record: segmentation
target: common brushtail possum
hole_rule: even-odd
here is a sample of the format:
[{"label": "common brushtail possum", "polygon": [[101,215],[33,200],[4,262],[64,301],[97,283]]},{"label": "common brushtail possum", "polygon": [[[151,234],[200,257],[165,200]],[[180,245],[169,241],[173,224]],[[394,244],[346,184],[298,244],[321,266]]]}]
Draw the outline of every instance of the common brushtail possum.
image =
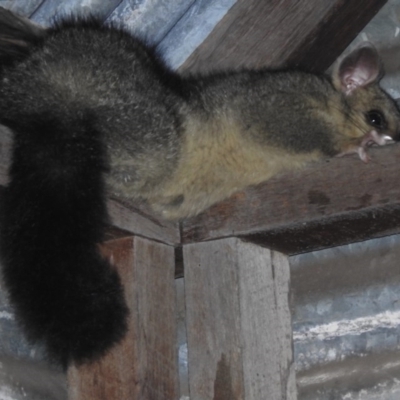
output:
[{"label": "common brushtail possum", "polygon": [[0,10],[0,122],[13,131],[12,163],[9,171],[10,181],[1,200],[0,249],[4,280],[19,320],[31,340],[45,343],[49,355],[65,365],[93,360],[105,352],[125,334],[128,314],[118,274],[97,251],[108,219],[106,207],[106,190],[122,200],[145,201],[161,216],[170,219],[179,219],[194,215],[246,186],[260,183],[283,171],[301,167],[310,161],[351,152],[357,152],[362,160],[367,161],[366,147],[373,142],[381,144],[398,137],[400,117],[393,101],[377,86],[381,75],[380,60],[375,50],[369,45],[358,48],[336,65],[332,76],[316,75],[297,71],[243,70],[184,77],[168,69],[142,41],[118,28],[105,26],[93,20],[71,19],[59,22],[49,29],[30,29],[30,23],[6,11]]}]

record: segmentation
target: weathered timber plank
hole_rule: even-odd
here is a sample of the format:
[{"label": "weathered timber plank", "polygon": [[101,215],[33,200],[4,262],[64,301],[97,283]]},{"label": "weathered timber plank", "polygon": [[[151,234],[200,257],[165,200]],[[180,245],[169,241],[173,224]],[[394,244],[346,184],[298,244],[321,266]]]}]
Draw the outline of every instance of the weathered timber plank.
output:
[{"label": "weathered timber plank", "polygon": [[[128,235],[132,233],[172,245],[239,235],[249,240],[289,254],[313,250],[400,232],[400,188],[397,181],[398,169],[400,158],[400,143],[382,148],[369,149],[373,160],[368,164],[361,163],[357,157],[335,158],[313,164],[304,170],[280,176],[256,187],[249,188],[214,206],[200,215],[182,222],[181,226],[182,234],[181,240],[178,224],[160,220],[135,205],[123,205],[110,199],[108,205],[112,225]],[[0,184],[6,184],[11,140],[9,131],[3,128],[0,131]]]},{"label": "weathered timber plank", "polygon": [[180,243],[180,235],[178,223],[171,222],[156,218],[149,213],[143,213],[139,205],[133,209],[123,205],[117,201],[109,199],[107,204],[112,226],[127,232],[142,236],[169,244],[174,245]]},{"label": "weathered timber plank", "polygon": [[222,400],[256,400],[269,398],[268,400],[296,399],[295,375],[293,362],[291,321],[288,300],[290,273],[287,257],[282,254],[233,238],[184,246],[186,307],[188,344],[189,380],[191,400],[209,399]]},{"label": "weathered timber plank", "polygon": [[[370,150],[372,161],[365,165],[356,157],[334,158],[313,164],[303,170],[277,177],[256,187],[251,187],[212,207],[201,215],[182,222],[182,243],[187,243],[232,236],[244,236],[271,247],[290,252],[296,252],[331,246],[372,237],[400,232],[400,187],[398,183],[398,171],[400,160],[400,144]],[[336,232],[331,233],[331,223],[336,223]],[[309,241],[317,239],[317,247]]]},{"label": "weathered timber plank", "polygon": [[179,398],[178,379],[178,367],[176,343],[176,309],[174,275],[174,251],[173,247],[136,237],[109,241],[103,245],[103,254],[112,259],[120,274],[125,290],[125,294],[130,311],[129,331],[123,342],[116,346],[101,360],[92,364],[69,368],[69,400],[105,399],[134,400],[170,400]]},{"label": "weathered timber plank", "polygon": [[339,213],[331,217],[323,218],[319,220],[295,224],[278,229],[267,230],[258,234],[243,235],[243,239],[292,255],[352,243],[389,235],[400,233],[400,205],[394,205],[392,206],[372,207],[359,212]]},{"label": "weathered timber plank", "polygon": [[333,2],[332,7],[327,15],[316,24],[314,28],[310,33],[296,48],[285,61],[285,65],[298,67],[313,72],[324,72],[342,53],[358,34],[388,1],[386,0],[359,0],[355,1],[342,0]]},{"label": "weathered timber plank", "polygon": [[354,0],[350,2],[346,0],[322,1],[297,0],[281,1],[238,0],[205,40],[193,53],[181,67],[182,71],[193,73],[214,70],[222,70],[227,68],[300,66],[315,71],[324,71],[340,54],[384,4],[388,0]]}]

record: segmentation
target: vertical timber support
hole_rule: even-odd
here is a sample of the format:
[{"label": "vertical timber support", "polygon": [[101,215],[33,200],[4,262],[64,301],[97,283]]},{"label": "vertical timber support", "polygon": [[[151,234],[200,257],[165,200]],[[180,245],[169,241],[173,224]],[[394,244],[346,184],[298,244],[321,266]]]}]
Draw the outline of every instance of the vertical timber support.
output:
[{"label": "vertical timber support", "polygon": [[290,274],[288,257],[280,253],[234,238],[186,245],[183,251],[185,270],[186,310],[188,343],[189,385],[191,400],[297,400],[292,345],[292,334],[289,304],[289,292]]},{"label": "vertical timber support", "polygon": [[72,366],[68,371],[69,389],[69,400],[105,399],[132,400],[170,400],[179,398],[179,391],[176,324],[176,297],[174,275],[175,266],[174,247],[136,236],[106,242],[102,247],[103,254],[111,260],[118,270],[125,288],[125,295],[130,311],[129,332],[123,341],[112,349],[104,358],[94,363],[77,367]]}]

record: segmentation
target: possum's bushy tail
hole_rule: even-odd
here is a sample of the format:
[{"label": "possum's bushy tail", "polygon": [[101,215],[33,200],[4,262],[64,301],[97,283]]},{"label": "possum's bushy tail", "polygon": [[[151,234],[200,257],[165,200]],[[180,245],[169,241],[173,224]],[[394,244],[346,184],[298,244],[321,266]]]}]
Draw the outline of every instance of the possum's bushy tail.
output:
[{"label": "possum's bushy tail", "polygon": [[0,8],[0,66],[3,67],[25,58],[29,53],[32,47],[37,45],[46,35],[46,29],[21,16],[15,14],[1,7]]},{"label": "possum's bushy tail", "polygon": [[97,245],[102,239],[107,217],[103,175],[107,168],[103,141],[87,115],[55,116],[54,111],[48,114],[38,115],[6,123],[15,132],[9,184],[1,200],[0,249],[4,280],[18,319],[30,340],[45,344],[50,358],[67,366],[71,361],[79,363],[92,360],[102,355],[125,334],[127,327],[127,309],[119,276],[107,260],[100,256]]}]

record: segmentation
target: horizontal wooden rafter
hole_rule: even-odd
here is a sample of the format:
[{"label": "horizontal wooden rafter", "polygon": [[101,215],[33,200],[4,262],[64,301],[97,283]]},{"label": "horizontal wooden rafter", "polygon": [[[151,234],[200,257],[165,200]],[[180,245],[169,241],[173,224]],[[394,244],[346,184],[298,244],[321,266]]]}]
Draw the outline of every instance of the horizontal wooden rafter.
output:
[{"label": "horizontal wooden rafter", "polygon": [[182,66],[182,71],[191,73],[244,67],[299,67],[317,72],[325,71],[388,0],[340,0],[326,1],[290,0],[286,1],[274,0],[267,1],[251,0],[239,0],[217,25],[203,43],[199,46]]},{"label": "horizontal wooden rafter", "polygon": [[182,242],[188,243],[232,236],[240,236],[257,243],[288,253],[303,252],[400,232],[400,188],[398,184],[398,168],[400,161],[400,144],[371,150],[372,161],[365,165],[357,157],[335,158],[313,164],[303,170],[277,177],[256,187],[251,187],[212,207],[204,213],[182,223]]},{"label": "horizontal wooden rafter", "polygon": [[[400,163],[400,143],[369,150],[372,160],[366,165],[355,156],[329,159],[311,164],[304,170],[283,174],[255,187],[251,187],[214,206],[197,216],[181,222],[180,227],[175,223],[161,220],[149,212],[144,205],[123,205],[110,198],[108,208],[113,226],[110,230],[110,237],[124,236],[134,234],[177,246],[184,244],[235,236],[290,254],[314,250],[396,233],[400,232],[400,185],[398,185],[398,170]],[[9,136],[0,136],[0,172],[0,183],[6,183],[7,178],[5,173],[9,157]]]}]

